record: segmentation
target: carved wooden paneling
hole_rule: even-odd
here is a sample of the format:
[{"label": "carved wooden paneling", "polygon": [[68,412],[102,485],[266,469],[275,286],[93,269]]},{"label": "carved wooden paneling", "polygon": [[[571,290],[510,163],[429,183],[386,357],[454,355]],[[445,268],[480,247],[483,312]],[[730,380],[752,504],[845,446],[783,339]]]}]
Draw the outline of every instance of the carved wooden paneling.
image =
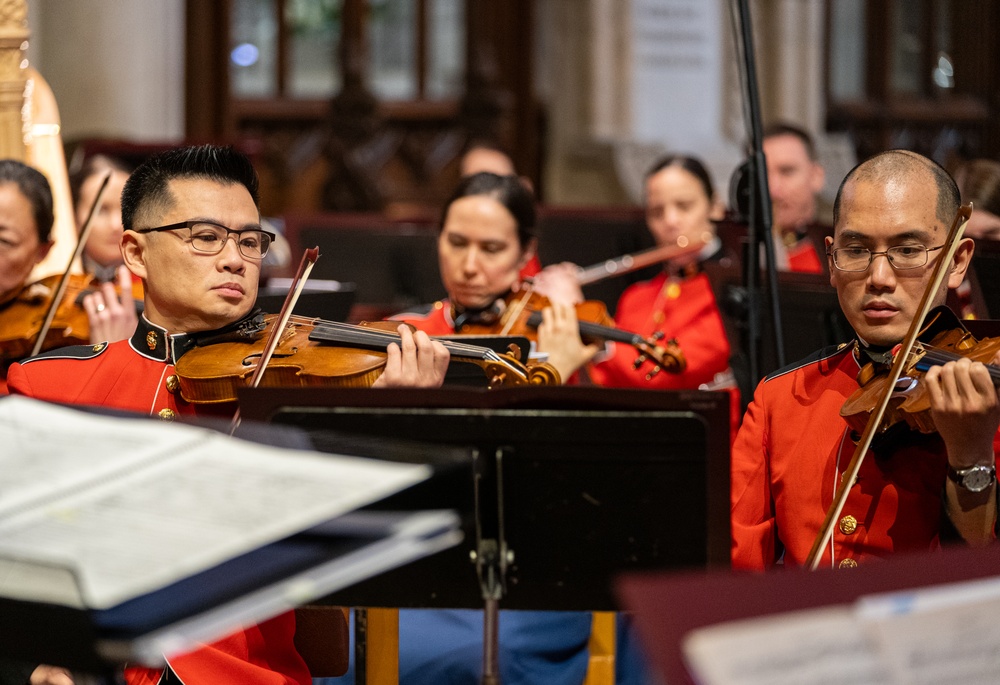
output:
[{"label": "carved wooden paneling", "polygon": [[[491,140],[512,151],[518,168],[537,182],[540,165],[539,112],[533,96],[532,53],[533,0],[466,0],[466,69],[463,95],[455,102],[379,102],[365,83],[368,60],[366,0],[344,0],[340,46],[341,90],[328,102],[284,99],[243,101],[228,96],[228,30],[229,2],[209,3],[188,0],[188,73],[187,134],[190,139],[253,140],[262,181],[262,212],[274,214],[298,210],[384,211],[396,215],[434,216],[458,180],[458,159],[469,140]],[[206,45],[206,35],[218,30],[215,40]],[[199,65],[197,75],[192,72],[192,64]]]}]

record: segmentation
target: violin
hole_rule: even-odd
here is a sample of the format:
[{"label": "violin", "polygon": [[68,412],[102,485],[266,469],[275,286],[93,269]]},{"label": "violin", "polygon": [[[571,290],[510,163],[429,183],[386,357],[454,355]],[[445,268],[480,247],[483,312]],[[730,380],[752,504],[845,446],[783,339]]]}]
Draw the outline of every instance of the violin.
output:
[{"label": "violin", "polygon": [[[686,359],[676,340],[663,341],[664,335],[661,331],[648,338],[635,333],[618,329],[604,304],[599,301],[586,301],[575,305],[581,338],[587,341],[607,341],[620,342],[634,347],[641,353],[634,363],[636,370],[651,360],[653,366],[647,373],[647,380],[663,370],[669,373],[682,373],[686,367]],[[528,288],[511,294],[498,303],[502,309],[496,322],[491,324],[470,323],[460,324],[458,333],[476,335],[519,335],[537,341],[537,328],[542,321],[541,310],[551,304],[547,298]]]},{"label": "violin", "polygon": [[[400,340],[397,322],[370,322],[352,325],[293,315],[282,331],[259,382],[259,386],[310,387],[371,387],[385,368],[387,345]],[[260,314],[230,339],[193,348],[179,358],[175,365],[181,397],[190,403],[217,403],[236,401],[238,388],[247,386],[260,361],[266,341],[277,320],[277,316]],[[559,384],[561,380],[557,371],[546,363],[525,366],[511,355],[497,353],[491,349],[442,340],[454,360],[477,364],[484,370],[490,387]]]},{"label": "violin", "polygon": [[[32,355],[44,319],[61,275],[53,275],[24,287],[18,295],[5,306],[0,305],[0,363],[6,365]],[[65,292],[38,352],[71,345],[90,344],[89,320],[83,305],[83,298],[100,287],[100,282],[91,275],[69,274]],[[139,307],[142,303],[142,282],[134,278],[132,286],[132,296]]]},{"label": "violin", "polygon": [[[0,359],[5,364],[12,363],[27,356],[31,353],[61,275],[54,275],[25,286],[15,298],[0,309],[0,330]],[[59,347],[89,343],[89,325],[86,312],[81,305],[82,297],[93,290],[96,284],[92,277],[78,274],[70,274],[66,292],[57,308],[51,325],[41,347],[43,351]]]},{"label": "violin", "polygon": [[[930,415],[930,397],[920,379],[929,368],[965,357],[986,364],[994,383],[1000,385],[1000,368],[990,364],[1000,349],[1000,336],[978,339],[965,329],[956,315],[949,308],[942,306],[933,310],[927,318],[931,323],[925,327],[910,356],[906,361],[899,379],[891,390],[892,398],[876,431],[885,432],[894,425],[904,423],[912,429],[925,433],[935,433],[936,428]],[[863,431],[880,397],[889,390],[887,370],[877,374],[873,364],[867,364],[859,374],[860,388],[852,394],[841,408],[841,414],[852,428],[859,433]]]}]

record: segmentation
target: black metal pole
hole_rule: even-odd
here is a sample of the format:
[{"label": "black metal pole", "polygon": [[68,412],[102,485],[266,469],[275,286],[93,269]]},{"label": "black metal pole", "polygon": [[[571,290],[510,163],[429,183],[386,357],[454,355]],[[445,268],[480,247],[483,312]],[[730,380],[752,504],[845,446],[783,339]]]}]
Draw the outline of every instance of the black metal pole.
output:
[{"label": "black metal pole", "polygon": [[785,365],[785,360],[772,229],[772,218],[765,159],[762,147],[763,138],[750,11],[747,0],[734,0],[732,11],[736,44],[741,59],[739,63],[748,140],[749,156],[744,167],[749,177],[748,245],[744,270],[744,285],[746,292],[746,341],[750,379],[753,385],[761,379],[761,358],[760,293],[759,274],[761,267],[761,245],[764,250],[764,264],[770,289],[775,352],[778,367]]}]

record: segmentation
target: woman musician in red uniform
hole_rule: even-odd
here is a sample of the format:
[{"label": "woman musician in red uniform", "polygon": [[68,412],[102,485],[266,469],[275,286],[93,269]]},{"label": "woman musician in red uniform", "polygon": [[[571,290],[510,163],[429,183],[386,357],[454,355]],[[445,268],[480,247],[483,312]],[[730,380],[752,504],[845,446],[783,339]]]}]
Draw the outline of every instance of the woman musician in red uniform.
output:
[{"label": "woman musician in red uniform", "polygon": [[[396,315],[392,319],[404,321],[431,335],[449,335],[461,332],[466,324],[481,328],[497,322],[507,305],[508,296],[526,286],[521,271],[534,258],[536,249],[534,202],[531,193],[518,177],[482,172],[464,178],[445,206],[438,243],[438,256],[441,275],[448,299]],[[571,304],[549,296],[552,306],[543,310],[543,321],[538,330],[538,351],[548,354],[548,360],[565,380],[599,351],[600,347],[583,344],[580,338],[575,311]]]},{"label": "woman musician in red uniform", "polygon": [[648,228],[659,245],[674,244],[680,239],[706,243],[702,252],[666,264],[662,273],[650,281],[634,284],[623,293],[616,308],[615,321],[618,327],[645,335],[661,334],[667,339],[676,339],[687,360],[687,368],[680,374],[657,374],[651,377],[632,366],[637,354],[630,347],[618,344],[608,358],[587,368],[592,381],[602,386],[656,389],[694,389],[704,385],[723,387],[719,382],[729,369],[730,346],[709,279],[700,269],[701,262],[707,259],[732,259],[724,253],[712,222],[722,218],[724,208],[716,201],[710,177],[702,163],[695,158],[672,154],[661,159],[647,173],[645,183],[645,203]]}]

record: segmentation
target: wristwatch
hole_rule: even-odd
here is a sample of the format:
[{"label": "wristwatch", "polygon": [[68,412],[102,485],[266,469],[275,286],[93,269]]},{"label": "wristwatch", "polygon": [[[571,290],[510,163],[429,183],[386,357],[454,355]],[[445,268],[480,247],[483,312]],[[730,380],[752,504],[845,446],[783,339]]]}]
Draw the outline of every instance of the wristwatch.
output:
[{"label": "wristwatch", "polygon": [[950,465],[948,467],[948,478],[954,482],[960,487],[974,493],[982,492],[991,486],[996,480],[996,469],[995,465],[986,466],[984,465],[975,465],[971,467],[960,469],[956,469]]}]

